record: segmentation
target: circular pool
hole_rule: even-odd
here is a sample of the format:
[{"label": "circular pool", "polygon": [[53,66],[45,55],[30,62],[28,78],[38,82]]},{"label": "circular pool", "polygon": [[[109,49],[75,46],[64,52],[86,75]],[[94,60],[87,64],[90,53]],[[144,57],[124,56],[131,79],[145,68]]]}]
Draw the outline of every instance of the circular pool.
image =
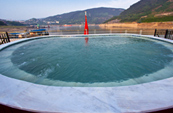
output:
[{"label": "circular pool", "polygon": [[127,34],[117,34],[111,35],[89,35],[88,37],[84,36],[61,36],[39,37],[25,39],[1,45],[0,46],[0,104],[23,110],[38,112],[81,112],[85,113],[92,112],[118,112],[148,112],[161,110],[171,108],[173,108],[173,98],[172,94],[173,82],[173,41],[161,38],[150,36]]},{"label": "circular pool", "polygon": [[117,35],[105,36],[90,36],[86,38],[81,36],[73,37],[48,37],[27,41],[13,45],[1,50],[0,55],[0,73],[6,76],[30,82],[38,84],[48,85],[55,86],[65,86],[100,87],[104,87],[109,86],[109,87],[139,84],[163,79],[168,78],[173,76],[171,68],[173,68],[173,55],[172,44],[151,39],[144,37],[121,36]]}]

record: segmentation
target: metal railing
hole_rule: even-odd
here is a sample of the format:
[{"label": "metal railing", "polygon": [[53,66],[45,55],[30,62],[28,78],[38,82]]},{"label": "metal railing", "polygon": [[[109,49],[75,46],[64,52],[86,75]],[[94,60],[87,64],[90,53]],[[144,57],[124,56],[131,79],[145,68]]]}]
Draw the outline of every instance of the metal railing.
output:
[{"label": "metal railing", "polygon": [[163,29],[155,29],[154,37],[155,36],[160,37],[173,40],[173,30]]},{"label": "metal railing", "polygon": [[173,30],[166,30],[165,38],[173,40]]},{"label": "metal railing", "polygon": [[[154,33],[154,29],[91,29],[90,31],[89,29],[89,34],[106,34],[121,33],[129,33],[133,34],[148,35],[153,35]],[[84,34],[84,30],[48,30],[49,34],[52,35],[67,35],[80,34]]]},{"label": "metal railing", "polygon": [[[154,33],[154,36],[163,37],[163,38],[172,39],[173,41],[173,35],[172,37],[173,31],[173,30],[155,29],[132,29],[120,28],[118,29],[91,29],[89,30],[89,34],[106,34],[123,33],[137,34],[144,35],[153,35]],[[46,30],[48,31],[50,35],[74,35],[83,34],[84,32],[84,30],[82,29],[78,29],[76,30]],[[11,41],[15,40],[19,38],[28,38],[36,36],[39,36],[37,35],[28,35],[26,34],[21,37],[15,36],[16,35],[11,35],[7,33],[3,34],[2,34],[0,38],[0,44],[7,43]]]},{"label": "metal railing", "polygon": [[6,32],[5,34],[1,34],[0,37],[0,44],[2,44],[10,42],[10,39],[8,33]]}]

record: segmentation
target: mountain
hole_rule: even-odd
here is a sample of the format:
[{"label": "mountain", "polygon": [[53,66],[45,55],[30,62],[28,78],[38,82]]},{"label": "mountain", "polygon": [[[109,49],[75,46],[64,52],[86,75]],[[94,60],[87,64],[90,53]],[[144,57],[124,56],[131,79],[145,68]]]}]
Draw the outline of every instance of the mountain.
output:
[{"label": "mountain", "polygon": [[140,0],[140,1],[134,4],[129,8],[121,13],[119,16],[115,16],[112,18],[106,21],[105,22],[105,23],[110,22],[111,24],[111,20],[113,22],[134,22],[132,21],[141,22],[156,22],[169,21],[173,21],[173,0]]},{"label": "mountain", "polygon": [[0,19],[0,26],[6,26],[8,24],[6,24],[2,21]]},{"label": "mountain", "polygon": [[84,23],[85,15],[84,11],[87,11],[87,16],[89,25],[90,24],[98,24],[102,23],[108,19],[114,16],[117,16],[123,11],[125,10],[121,8],[109,8],[99,7],[101,8],[86,9],[88,10],[81,11],[77,11],[63,14],[59,15],[51,16],[46,18],[40,19],[33,18],[24,22],[27,24],[61,24],[59,25],[68,24],[80,24]]},{"label": "mountain", "polygon": [[26,26],[20,22],[16,21],[10,21],[2,19],[0,19],[0,26],[8,26],[6,25],[11,26]]}]

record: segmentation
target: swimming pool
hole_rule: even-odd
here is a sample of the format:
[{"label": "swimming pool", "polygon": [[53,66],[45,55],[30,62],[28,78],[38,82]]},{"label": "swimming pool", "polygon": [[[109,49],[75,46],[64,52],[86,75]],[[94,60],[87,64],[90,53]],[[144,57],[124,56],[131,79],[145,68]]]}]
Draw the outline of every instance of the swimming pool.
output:
[{"label": "swimming pool", "polygon": [[[85,36],[61,36],[39,37],[29,39],[25,39],[0,46],[1,52],[6,52],[0,57],[3,58],[0,62],[5,64],[1,66],[0,82],[0,104],[24,110],[40,112],[112,112],[145,112],[156,111],[173,107],[173,96],[172,98],[173,89],[172,64],[172,45],[173,41],[165,39],[148,36],[128,34],[118,34],[113,35],[89,35],[86,39]],[[145,54],[148,54],[152,60],[148,63],[153,63],[149,69],[145,59],[141,64],[146,64],[144,68],[148,71],[141,71],[146,74],[141,74],[141,76],[125,76],[126,79],[118,77],[118,79],[110,79],[95,81],[97,79],[92,78],[93,82],[83,81],[80,79],[76,81],[69,79],[63,80],[59,78],[55,80],[49,77],[53,71],[51,65],[47,65],[48,57],[47,61],[43,60],[46,66],[44,71],[39,71],[42,75],[31,72],[27,69],[23,68],[31,63],[31,68],[33,68],[33,63],[38,61],[37,57],[41,58],[46,56],[39,55],[37,52],[44,51],[45,47],[36,52],[34,57],[25,54],[31,50],[31,53],[37,49],[38,44],[44,45],[48,41],[56,44],[62,42],[58,40],[67,41],[65,44],[70,45],[67,43],[73,44],[83,52],[83,56],[88,57],[87,61],[92,57],[94,62],[99,59],[93,58],[90,52],[96,49],[94,56],[98,56],[100,50],[110,50],[111,47],[114,52],[115,51],[121,48],[113,49],[116,46],[123,48],[122,50],[126,49],[122,47],[125,44],[130,44],[126,50],[130,50],[123,53],[119,59],[129,58],[135,58],[129,56],[134,56],[133,52],[142,48],[143,52],[137,52],[140,58],[130,59],[138,63],[144,57],[139,55],[145,51]],[[117,54],[111,53],[104,54],[102,58],[108,57],[111,65],[116,67],[121,64],[116,63]],[[56,62],[59,60],[54,60],[53,64],[57,69],[66,63]],[[102,67],[103,66],[110,66],[105,64],[108,59],[106,59],[104,65],[99,64],[98,67],[101,69],[110,70]],[[59,58],[57,52],[59,47],[50,53],[55,53],[55,59]],[[106,37],[109,41],[102,43],[103,37]],[[120,43],[115,42],[119,39],[127,40]],[[130,65],[134,66],[135,64],[127,62],[123,65]],[[23,59],[19,56],[26,56],[29,58]],[[146,43],[142,46],[135,45],[141,43]],[[70,54],[69,57],[75,56],[78,54]],[[144,47],[148,43],[149,50]],[[96,44],[92,49],[90,48],[92,44]],[[129,68],[134,70],[136,69],[130,66]],[[80,60],[74,58],[72,61]],[[50,57],[48,52],[44,52]],[[155,56],[150,56],[153,52]],[[153,45],[157,45],[152,49]],[[76,45],[76,38],[78,43]],[[80,64],[73,64],[74,66]],[[89,62],[83,62],[84,64]],[[38,66],[35,63],[34,66]],[[121,71],[130,74],[125,71]],[[10,72],[12,69],[13,73]],[[131,70],[127,72],[132,72]],[[106,76],[113,77],[108,75]]]},{"label": "swimming pool", "polygon": [[139,84],[163,79],[168,78],[173,76],[173,72],[169,69],[173,67],[173,53],[172,44],[167,43],[156,40],[150,39],[146,37],[128,36],[120,35],[105,35],[101,36],[100,35],[96,36],[91,36],[87,37],[88,42],[86,44],[86,37],[81,36],[63,37],[48,37],[22,42],[1,50],[0,55],[1,63],[0,73],[6,76],[22,80],[38,84],[48,85],[55,86],[66,86],[99,87],[104,87],[109,86],[109,87],[129,85]]}]

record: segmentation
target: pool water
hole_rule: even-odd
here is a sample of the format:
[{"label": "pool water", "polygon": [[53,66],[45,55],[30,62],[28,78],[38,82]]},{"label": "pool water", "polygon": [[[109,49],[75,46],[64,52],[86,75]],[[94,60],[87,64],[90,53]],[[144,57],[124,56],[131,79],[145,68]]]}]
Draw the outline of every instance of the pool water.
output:
[{"label": "pool water", "polygon": [[[39,84],[61,86],[104,86],[106,83],[106,86],[111,86],[130,85],[144,83],[171,77],[173,76],[173,72],[169,70],[169,72],[165,71],[166,68],[172,68],[173,53],[171,49],[172,45],[165,42],[163,42],[146,38],[139,37],[105,36],[92,36],[87,38],[83,37],[72,37],[68,38],[60,37],[56,37],[44,38],[25,42],[14,45],[9,47],[5,49],[0,52],[0,73],[7,76]],[[162,72],[156,76],[155,73],[157,73],[161,70],[164,70],[164,73]]]}]

